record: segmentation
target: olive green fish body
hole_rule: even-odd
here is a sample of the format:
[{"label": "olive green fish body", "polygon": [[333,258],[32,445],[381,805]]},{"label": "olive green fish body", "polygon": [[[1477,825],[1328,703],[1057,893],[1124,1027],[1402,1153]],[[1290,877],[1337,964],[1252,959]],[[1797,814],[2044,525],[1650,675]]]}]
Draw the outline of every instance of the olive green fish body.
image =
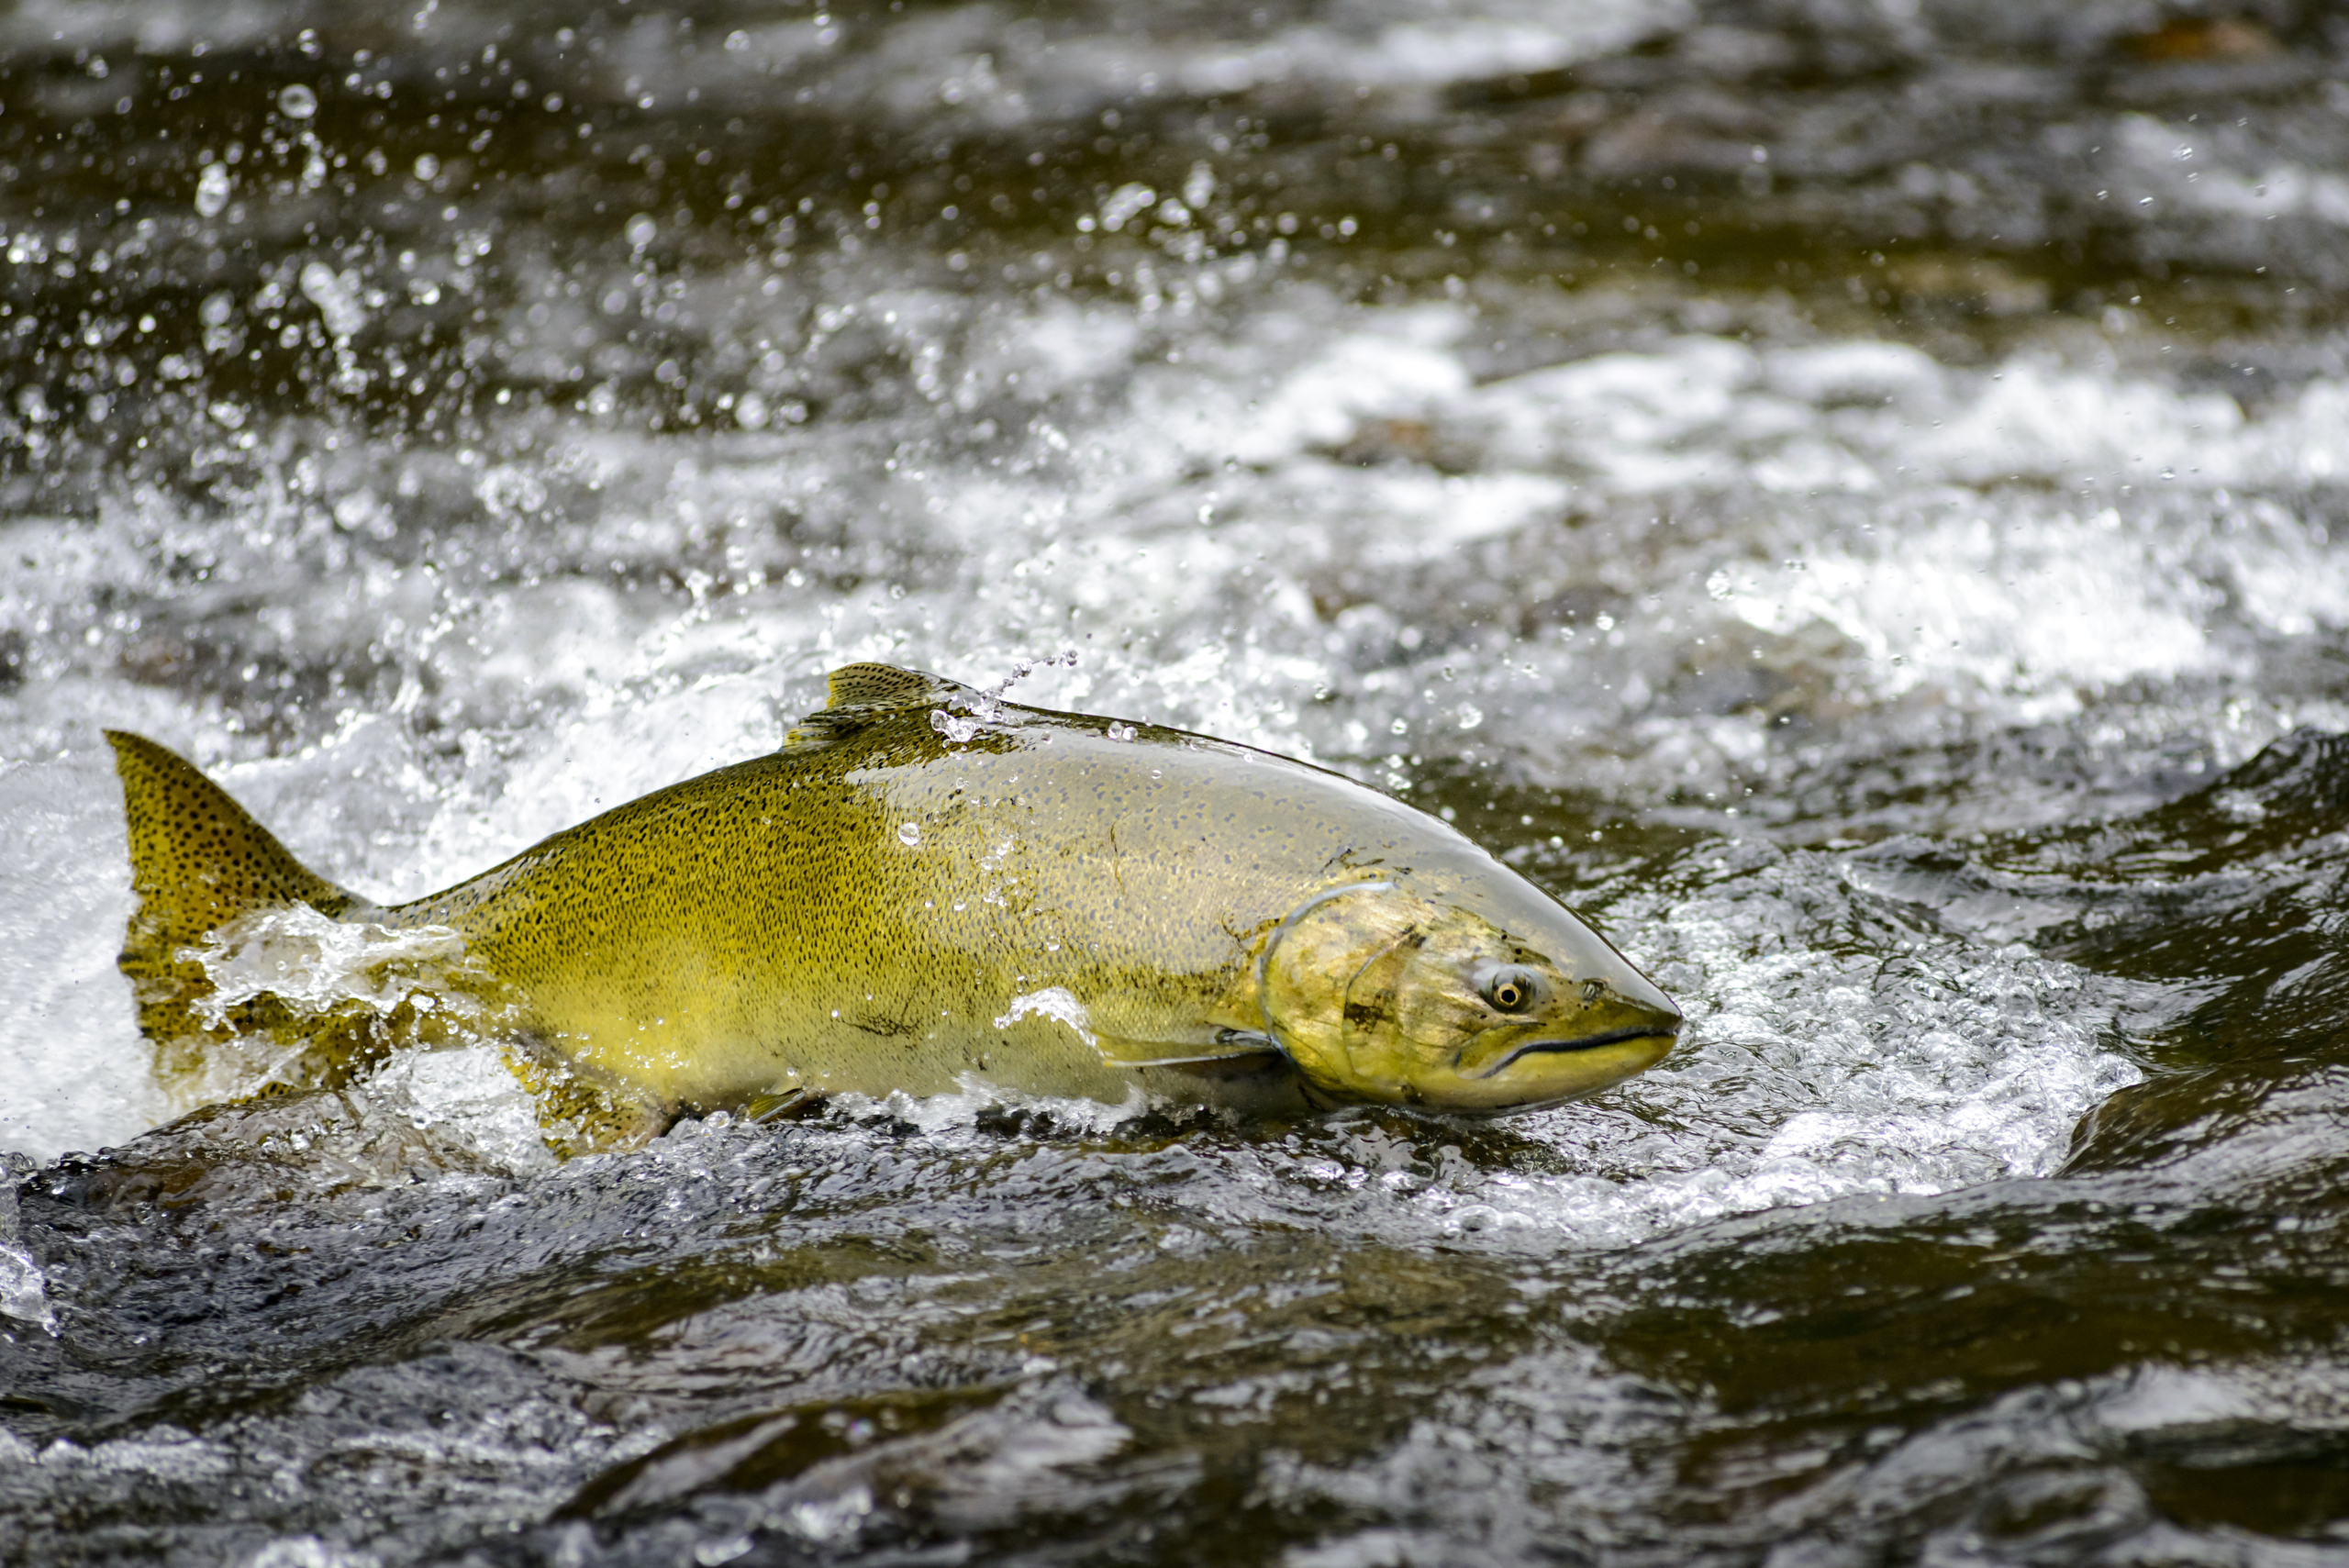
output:
[{"label": "olive green fish body", "polygon": [[1108,740],[1105,723],[1012,708],[963,746],[944,740],[920,706],[671,787],[558,835],[472,883],[384,913],[388,925],[454,927],[488,970],[528,998],[530,1019],[573,1058],[686,1104],[720,1104],[788,1084],[829,1093],[943,1092],[971,1075],[1038,1091],[1122,1099],[1132,1081],[1084,1034],[1208,1059],[1228,1055],[1216,1037],[1264,1030],[1251,964],[1261,938],[1303,899],[1387,851],[1425,819],[1333,775],[1220,742],[1136,727],[1132,740]]},{"label": "olive green fish body", "polygon": [[[1138,1088],[1174,1100],[1273,1104],[1315,1095],[1499,1108],[1589,1091],[1522,1093],[1514,1059],[1495,1083],[1429,1094],[1418,1069],[1387,1065],[1411,971],[1453,926],[1575,949],[1568,975],[1584,1037],[1610,1007],[1638,1014],[1577,1066],[1609,1083],[1660,1055],[1678,1020],[1668,1002],[1575,918],[1447,826],[1336,774],[1203,736],[993,703],[931,676],[857,665],[835,675],[832,702],[776,752],[665,788],[562,832],[456,888],[381,909],[304,873],[289,860],[205,907],[214,921],[253,901],[297,902],[397,930],[451,928],[513,1026],[589,1074],[674,1106],[717,1107],[793,1092],[935,1095],[974,1083],[1119,1103]],[[155,845],[172,839],[140,805],[148,755],[124,753],[142,911],[168,908]],[[1493,1012],[1482,995],[1435,1009]],[[1564,1047],[1545,1039],[1532,1055],[1563,1060]],[[1522,950],[1472,955],[1487,969]]]}]

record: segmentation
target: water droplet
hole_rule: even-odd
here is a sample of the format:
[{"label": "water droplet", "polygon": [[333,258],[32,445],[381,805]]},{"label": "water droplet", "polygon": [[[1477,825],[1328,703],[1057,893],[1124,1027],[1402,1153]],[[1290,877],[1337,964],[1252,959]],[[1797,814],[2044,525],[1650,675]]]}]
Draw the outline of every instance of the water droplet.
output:
[{"label": "water droplet", "polygon": [[226,166],[217,162],[205,164],[199,175],[195,199],[195,206],[199,216],[207,218],[217,217],[228,205],[231,188],[230,176]]},{"label": "water droplet", "polygon": [[1157,200],[1156,193],[1149,186],[1137,183],[1130,183],[1119,188],[1103,203],[1100,213],[1100,226],[1113,232],[1122,228],[1128,221],[1147,209]]},{"label": "water droplet", "polygon": [[317,113],[318,100],[311,87],[298,83],[286,85],[279,92],[276,101],[278,109],[287,117],[298,120],[307,120]]},{"label": "water droplet", "polygon": [[347,339],[365,326],[369,316],[361,300],[361,293],[356,273],[340,273],[321,261],[312,261],[305,265],[298,281],[303,294],[318,306],[329,330],[337,339]]},{"label": "water droplet", "polygon": [[1195,212],[1205,208],[1215,194],[1217,183],[1213,171],[1208,163],[1200,161],[1194,163],[1185,182],[1182,194],[1184,202]]},{"label": "water droplet", "polygon": [[897,829],[897,837],[901,843],[909,846],[918,846],[921,837],[921,829],[918,823],[908,821],[900,825]]}]

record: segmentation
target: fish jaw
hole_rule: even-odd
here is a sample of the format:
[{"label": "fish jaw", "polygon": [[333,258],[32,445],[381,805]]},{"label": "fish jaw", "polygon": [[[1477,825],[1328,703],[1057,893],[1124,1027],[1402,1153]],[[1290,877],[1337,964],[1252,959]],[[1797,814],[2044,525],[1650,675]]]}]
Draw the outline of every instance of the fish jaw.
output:
[{"label": "fish jaw", "polygon": [[1488,1030],[1461,1051],[1457,1073],[1447,1082],[1423,1078],[1422,1092],[1455,1108],[1475,1110],[1529,1109],[1589,1097],[1661,1062],[1677,1042],[1683,1018],[1666,999],[1661,1007],[1611,995],[1589,1006],[1569,1028],[1550,1022]]},{"label": "fish jaw", "polygon": [[[1462,1042],[1447,1061],[1421,1064],[1414,1084],[1425,1102],[1458,1111],[1488,1112],[1539,1108],[1594,1095],[1658,1063],[1679,1041],[1685,1020],[1678,1005],[1593,929],[1544,896],[1537,906],[1520,904],[1504,917],[1510,930],[1522,933],[1529,961],[1546,981],[1542,1004],[1523,1018],[1497,1019]],[[1519,884],[1495,889],[1513,901],[1531,890]]]}]

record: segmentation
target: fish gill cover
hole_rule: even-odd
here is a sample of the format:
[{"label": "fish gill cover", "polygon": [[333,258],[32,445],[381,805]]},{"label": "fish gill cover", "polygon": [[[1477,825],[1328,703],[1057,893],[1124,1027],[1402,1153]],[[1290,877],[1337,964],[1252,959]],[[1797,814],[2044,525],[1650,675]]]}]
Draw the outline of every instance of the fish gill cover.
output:
[{"label": "fish gill cover", "polygon": [[[2343,1365],[2349,673],[2349,22],[2319,4],[260,4],[19,5],[0,20],[0,1561],[287,1563],[1020,1561],[1394,1562],[2349,1562],[2349,1368]],[[1591,1103],[1483,1125],[1358,1111],[1270,1126],[989,1095],[849,1104],[800,1122],[688,1121],[638,1152],[556,1162],[492,1047],[406,1056],[342,1091],[215,1108],[154,1069],[115,962],[130,901],[104,725],[187,751],[325,876],[387,901],[440,887],[602,807],[775,744],[840,663],[929,667],[1025,701],[1187,727],[1316,760],[1437,812],[1591,917],[1688,1009],[1684,1043],[1658,1068]],[[295,922],[203,955],[225,974],[334,944]],[[303,982],[369,1006],[381,977],[329,963]]]}]

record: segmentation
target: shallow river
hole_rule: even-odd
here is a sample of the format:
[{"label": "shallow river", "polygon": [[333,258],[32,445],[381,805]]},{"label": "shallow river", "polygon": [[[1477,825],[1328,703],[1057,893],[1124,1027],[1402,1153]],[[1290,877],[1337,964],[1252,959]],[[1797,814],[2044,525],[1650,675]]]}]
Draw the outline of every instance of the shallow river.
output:
[{"label": "shallow river", "polygon": [[[2196,13],[2102,0],[1453,0],[1187,5],[406,0],[388,7],[24,0],[0,24],[0,1562],[932,1563],[2349,1563],[2349,22],[2293,0]],[[327,875],[388,900],[440,888],[601,807],[775,743],[834,664],[907,662],[1037,703],[1176,724],[1316,760],[1442,814],[1597,923],[1687,1006],[1691,1027],[1661,1067],[1585,1105],[1480,1123],[1353,1110],[1284,1124],[994,1097],[847,1104],[782,1128],[688,1120],[639,1151],[556,1161],[492,1046],[402,1058],[350,1090],[191,1114],[238,1080],[158,1074],[114,964],[129,895],[105,725],[184,749]]]}]

